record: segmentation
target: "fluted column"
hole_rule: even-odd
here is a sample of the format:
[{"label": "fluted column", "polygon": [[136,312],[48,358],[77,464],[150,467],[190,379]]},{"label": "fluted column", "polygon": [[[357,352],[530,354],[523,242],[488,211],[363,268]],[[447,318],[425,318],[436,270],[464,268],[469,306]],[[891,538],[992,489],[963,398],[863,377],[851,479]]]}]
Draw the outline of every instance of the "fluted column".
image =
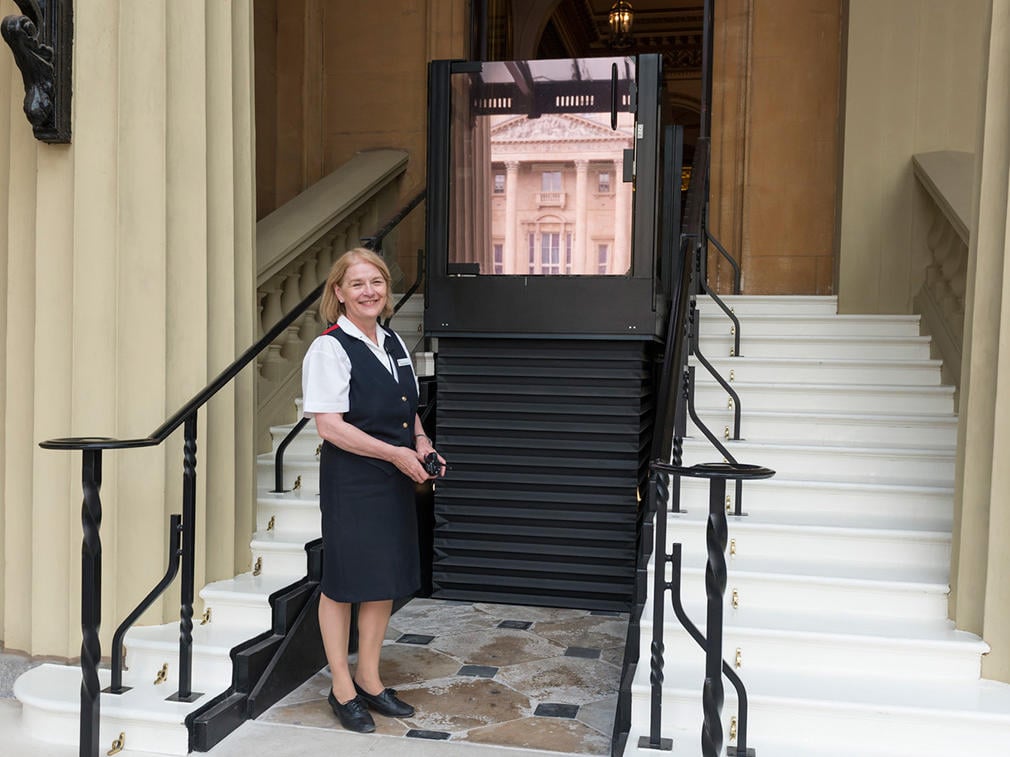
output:
[{"label": "fluted column", "polygon": [[615,234],[614,239],[614,248],[609,262],[608,273],[624,274],[628,270],[631,259],[631,245],[630,226],[632,195],[632,185],[621,180],[623,172],[623,160],[615,160],[614,173],[615,190],[614,195],[615,210],[614,223]]},{"label": "fluted column", "polygon": [[[0,379],[2,493],[0,552],[4,554],[0,637],[8,649],[58,657],[76,657],[80,646],[80,455],[38,449],[41,439],[71,435],[146,436],[254,340],[251,3],[205,3],[200,0],[94,0],[75,19],[73,144],[54,146],[36,142],[20,112],[24,89],[8,53],[0,58],[0,213],[3,217],[0,328],[5,348]],[[103,542],[102,647],[107,649],[114,626],[159,579],[165,566],[165,512],[178,512],[181,502],[181,435],[157,449],[108,452],[103,462]],[[253,502],[251,434],[235,433],[252,426],[252,370],[216,398],[203,419],[201,467],[210,472],[200,483],[196,583],[233,574],[247,559]],[[164,605],[149,612],[145,622],[178,619],[180,607]]]},{"label": "fluted column", "polygon": [[595,269],[592,264],[590,245],[588,239],[588,208],[587,189],[588,161],[583,159],[576,159],[575,164],[576,169],[575,234],[573,254],[573,266],[575,274],[593,273]]},{"label": "fluted column", "polygon": [[520,163],[510,160],[506,165],[505,206],[505,225],[503,258],[504,274],[514,274],[520,271],[516,248],[518,234],[517,219],[518,168]]}]

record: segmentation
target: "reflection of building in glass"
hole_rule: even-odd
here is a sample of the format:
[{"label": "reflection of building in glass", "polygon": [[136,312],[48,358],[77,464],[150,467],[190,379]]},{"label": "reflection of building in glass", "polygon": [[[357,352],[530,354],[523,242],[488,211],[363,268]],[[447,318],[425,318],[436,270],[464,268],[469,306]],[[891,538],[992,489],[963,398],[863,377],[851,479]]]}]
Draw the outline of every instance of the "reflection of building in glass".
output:
[{"label": "reflection of building in glass", "polygon": [[623,183],[623,150],[633,148],[633,115],[620,112],[616,131],[610,128],[610,113],[594,114],[493,117],[491,130],[492,194],[492,245],[495,274],[624,274],[630,266],[632,184]]}]

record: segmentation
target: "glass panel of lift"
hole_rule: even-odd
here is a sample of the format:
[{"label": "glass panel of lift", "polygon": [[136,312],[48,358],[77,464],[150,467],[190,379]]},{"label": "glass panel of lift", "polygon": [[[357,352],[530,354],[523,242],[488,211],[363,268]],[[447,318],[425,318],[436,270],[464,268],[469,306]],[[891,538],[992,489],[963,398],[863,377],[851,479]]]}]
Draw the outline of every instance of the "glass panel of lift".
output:
[{"label": "glass panel of lift", "polygon": [[487,335],[562,338],[653,339],[662,324],[666,287],[657,272],[661,57],[647,55],[577,59],[494,62],[432,61],[429,71],[428,178],[426,232],[427,260],[425,330],[431,336]]}]

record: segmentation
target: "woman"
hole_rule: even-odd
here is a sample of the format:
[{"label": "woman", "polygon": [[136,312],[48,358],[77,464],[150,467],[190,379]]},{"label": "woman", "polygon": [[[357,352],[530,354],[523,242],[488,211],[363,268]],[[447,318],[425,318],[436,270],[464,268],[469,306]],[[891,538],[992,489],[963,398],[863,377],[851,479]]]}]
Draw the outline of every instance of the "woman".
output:
[{"label": "woman", "polygon": [[[396,334],[379,326],[377,319],[393,314],[389,300],[390,274],[383,260],[369,250],[358,248],[345,253],[332,265],[321,302],[321,317],[332,325],[311,344],[303,363],[303,413],[314,418],[323,441],[320,464],[320,499],[324,555],[319,614],[322,639],[333,678],[329,703],[345,729],[370,733],[375,727],[368,708],[387,716],[410,717],[414,709],[381,683],[379,658],[394,598],[411,595],[420,585],[414,485],[431,479],[421,462],[434,450],[417,414],[417,383],[405,345]],[[353,678],[348,667],[348,646],[352,603],[358,603],[358,662]]]}]

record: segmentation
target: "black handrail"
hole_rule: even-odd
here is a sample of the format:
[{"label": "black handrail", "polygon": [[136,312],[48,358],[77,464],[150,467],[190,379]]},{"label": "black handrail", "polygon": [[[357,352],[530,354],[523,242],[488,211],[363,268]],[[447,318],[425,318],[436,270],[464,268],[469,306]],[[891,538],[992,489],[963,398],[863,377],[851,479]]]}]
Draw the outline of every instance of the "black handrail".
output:
[{"label": "black handrail", "polygon": [[[199,410],[303,314],[321,296],[326,282],[320,284],[240,356],[147,437],[127,439],[104,437],[73,437],[49,439],[39,444],[44,449],[82,451],[82,489],[84,495],[82,509],[82,631],[81,662],[82,674],[79,753],[81,757],[99,757],[100,694],[98,669],[102,650],[98,634],[101,620],[101,551],[100,528],[102,513],[100,494],[103,450],[150,447],[162,444],[179,426],[184,424],[183,507],[181,522],[181,584],[179,674],[179,689],[167,699],[174,701],[193,701],[203,694],[192,691],[192,659],[193,597],[195,565],[197,426]],[[424,199],[423,191],[416,196],[369,240],[378,245],[403,217]],[[170,564],[169,573],[140,604],[140,614],[172,581],[175,571]],[[120,680],[117,687],[124,691]],[[119,661],[121,666],[121,639]]]}]

